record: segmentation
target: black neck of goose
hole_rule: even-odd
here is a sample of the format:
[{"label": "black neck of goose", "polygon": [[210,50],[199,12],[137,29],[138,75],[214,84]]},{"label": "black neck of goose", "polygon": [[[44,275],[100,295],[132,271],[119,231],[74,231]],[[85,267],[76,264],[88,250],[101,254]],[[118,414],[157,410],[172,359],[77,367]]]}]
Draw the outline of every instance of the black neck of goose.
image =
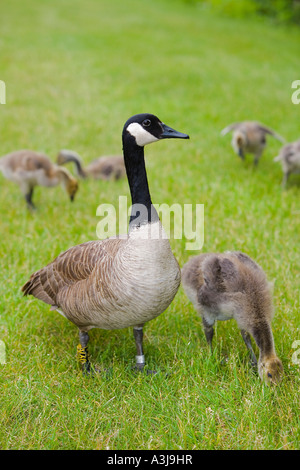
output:
[{"label": "black neck of goose", "polygon": [[144,156],[144,147],[138,146],[132,136],[128,135],[123,138],[123,149],[125,166],[130,190],[132,203],[132,209],[129,223],[130,229],[144,224],[153,222],[158,220],[158,215],[152,203],[149,189]]}]

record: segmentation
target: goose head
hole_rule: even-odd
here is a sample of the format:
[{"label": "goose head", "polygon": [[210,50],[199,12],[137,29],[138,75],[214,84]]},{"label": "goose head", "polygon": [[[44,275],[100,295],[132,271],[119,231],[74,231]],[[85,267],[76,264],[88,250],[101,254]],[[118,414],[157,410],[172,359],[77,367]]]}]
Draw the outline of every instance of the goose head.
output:
[{"label": "goose head", "polygon": [[274,384],[278,384],[282,380],[283,370],[283,366],[281,360],[276,356],[272,356],[274,357],[266,358],[263,360],[259,361],[258,370],[261,378],[267,385]]},{"label": "goose head", "polygon": [[237,155],[243,159],[244,157],[244,150],[246,147],[247,143],[247,139],[244,133],[239,131],[236,131],[233,136],[232,140],[232,144],[233,148]]},{"label": "goose head", "polygon": [[68,195],[69,195],[71,203],[72,201],[73,203],[76,194],[78,190],[79,186],[78,181],[74,178],[73,178],[69,180],[66,187]]},{"label": "goose head", "polygon": [[189,139],[188,135],[177,131],[168,126],[162,122],[160,120],[157,116],[147,113],[144,113],[135,115],[128,119],[124,126],[123,133],[123,141],[127,139],[127,138],[134,139],[136,146],[143,147],[148,144],[160,140],[168,138],[174,138]]},{"label": "goose head", "polygon": [[65,168],[60,166],[56,166],[56,172],[59,179],[62,185],[66,191],[70,199],[72,203],[79,188],[79,185],[77,179],[73,177],[71,173]]},{"label": "goose head", "polygon": [[124,161],[131,195],[132,205],[132,212],[129,224],[131,228],[159,220],[158,214],[152,204],[151,198],[148,185],[144,156],[144,146],[157,141],[168,138],[175,138],[188,139],[189,136],[173,129],[161,122],[159,118],[152,114],[146,113],[141,113],[133,116],[127,120],[124,126],[122,134]]}]

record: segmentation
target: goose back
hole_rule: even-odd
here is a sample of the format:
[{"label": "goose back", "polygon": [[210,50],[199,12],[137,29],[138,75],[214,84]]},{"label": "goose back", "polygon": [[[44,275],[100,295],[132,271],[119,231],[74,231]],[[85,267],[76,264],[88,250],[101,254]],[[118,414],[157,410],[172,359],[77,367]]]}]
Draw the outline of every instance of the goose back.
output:
[{"label": "goose back", "polygon": [[209,323],[213,324],[216,320],[224,320],[235,317],[241,328],[248,324],[250,317],[254,322],[271,321],[273,314],[272,298],[269,283],[264,272],[258,264],[245,254],[241,252],[227,252],[225,253],[210,253],[202,254],[191,259],[182,269],[182,282],[187,295],[195,306],[198,312],[203,314]]},{"label": "goose back", "polygon": [[10,153],[2,157],[0,161],[0,167],[5,177],[10,180],[18,184],[22,183],[25,180],[29,182],[33,185],[52,186],[57,185],[59,181],[54,170],[54,166],[45,154],[25,149]]}]

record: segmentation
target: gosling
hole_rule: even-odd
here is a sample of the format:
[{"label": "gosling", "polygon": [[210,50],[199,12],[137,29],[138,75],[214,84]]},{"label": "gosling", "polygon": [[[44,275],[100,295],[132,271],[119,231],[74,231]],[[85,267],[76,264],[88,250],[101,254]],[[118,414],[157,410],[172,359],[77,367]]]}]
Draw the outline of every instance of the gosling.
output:
[{"label": "gosling", "polygon": [[78,176],[82,178],[86,178],[90,177],[96,179],[108,180],[112,179],[117,180],[121,178],[125,177],[126,173],[124,161],[123,156],[103,156],[96,159],[89,164],[85,167],[82,166],[81,158],[77,152],[71,150],[63,149],[58,153],[57,158],[57,165],[63,165],[72,162],[75,164],[76,171]]},{"label": "gosling", "polygon": [[78,182],[67,169],[58,166],[52,163],[50,159],[46,155],[30,150],[25,149],[10,153],[0,158],[0,168],[5,178],[18,184],[23,194],[29,209],[34,209],[36,208],[32,200],[34,187],[38,185],[48,187],[52,187],[61,184],[69,196],[72,202],[78,189]]},{"label": "gosling", "polygon": [[293,173],[300,173],[300,140],[287,144],[281,148],[280,152],[278,156],[274,158],[274,161],[280,161],[282,165],[283,175],[282,183],[282,187],[285,188],[287,184],[289,176]]},{"label": "gosling", "polygon": [[[260,266],[244,253],[238,252],[226,252],[222,254],[208,253],[199,255],[190,259],[182,269],[182,284],[187,296],[194,305],[195,309],[201,316],[206,339],[211,349],[214,331],[213,326],[216,320],[226,320],[234,318],[236,320],[244,341],[249,351],[253,366],[258,366],[259,377],[268,384],[273,383],[278,383],[282,376],[283,368],[281,361],[276,355],[271,327],[271,321],[273,314],[273,309],[271,289],[264,272]],[[253,337],[259,349],[259,358],[258,363],[252,347],[250,335]]]},{"label": "gosling", "polygon": [[238,156],[244,161],[247,153],[254,155],[254,166],[257,166],[266,145],[266,133],[272,136],[283,143],[285,142],[283,138],[274,131],[259,123],[254,121],[246,121],[242,122],[234,123],[226,127],[221,132],[222,137],[233,130],[232,145],[233,149]]}]

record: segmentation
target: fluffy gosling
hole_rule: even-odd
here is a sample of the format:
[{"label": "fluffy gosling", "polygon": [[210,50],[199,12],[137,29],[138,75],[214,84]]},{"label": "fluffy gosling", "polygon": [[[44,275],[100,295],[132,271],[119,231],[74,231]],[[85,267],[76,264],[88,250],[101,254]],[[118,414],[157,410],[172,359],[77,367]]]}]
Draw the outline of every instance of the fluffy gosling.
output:
[{"label": "fluffy gosling", "polygon": [[274,158],[274,161],[280,161],[282,165],[283,175],[282,183],[282,187],[285,188],[287,184],[289,176],[293,173],[300,173],[300,140],[287,144],[281,148],[280,152],[278,156]]},{"label": "fluffy gosling", "polygon": [[253,337],[259,349],[258,372],[261,379],[268,383],[278,383],[282,375],[283,369],[282,363],[276,354],[271,326],[271,321],[273,314],[273,308],[271,290],[265,274],[261,267],[245,254],[240,252],[226,252],[222,254],[209,253],[199,255],[190,259],[182,269],[182,283],[187,296],[194,305],[195,309],[201,316],[205,334],[208,343],[211,348],[214,331],[213,326],[216,320],[236,319],[245,343],[249,351],[253,365],[257,365],[256,357],[251,344],[250,334]]},{"label": "fluffy gosling", "polygon": [[67,169],[58,166],[52,163],[50,159],[46,155],[30,150],[20,150],[8,154],[0,158],[0,168],[5,178],[18,184],[23,194],[29,209],[35,209],[32,199],[33,195],[34,187],[38,185],[48,187],[52,187],[61,184],[69,196],[72,202],[78,189],[78,182],[70,173]]},{"label": "fluffy gosling", "polygon": [[274,131],[259,123],[254,121],[246,121],[242,122],[234,123],[226,127],[221,132],[222,137],[233,130],[232,142],[232,146],[237,155],[243,160],[244,160],[247,153],[254,155],[254,165],[257,166],[260,158],[266,145],[266,133],[272,136],[276,139],[284,143],[284,139]]},{"label": "fluffy gosling", "polygon": [[96,179],[108,180],[111,179],[117,180],[123,177],[125,177],[126,173],[124,161],[123,156],[103,156],[98,158],[93,161],[88,165],[84,168],[82,165],[81,159],[78,153],[71,150],[63,149],[58,153],[57,160],[57,165],[63,165],[72,162],[75,164],[76,170],[79,177],[84,178],[90,177]]}]

